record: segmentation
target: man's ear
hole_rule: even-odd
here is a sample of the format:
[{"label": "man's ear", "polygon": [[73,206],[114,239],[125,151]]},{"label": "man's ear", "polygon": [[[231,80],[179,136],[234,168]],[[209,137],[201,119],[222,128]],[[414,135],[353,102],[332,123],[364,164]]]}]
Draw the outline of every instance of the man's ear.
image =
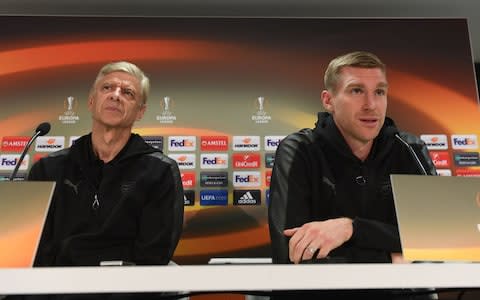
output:
[{"label": "man's ear", "polygon": [[143,117],[146,110],[146,104],[142,104],[142,105],[137,113],[136,120],[137,121],[141,120]]},{"label": "man's ear", "polygon": [[91,112],[92,111],[94,99],[92,95],[89,95],[87,103],[88,107],[88,110]]},{"label": "man's ear", "polygon": [[333,100],[332,93],[327,90],[323,90],[321,94],[321,96],[322,104],[325,110],[331,113],[333,110]]}]

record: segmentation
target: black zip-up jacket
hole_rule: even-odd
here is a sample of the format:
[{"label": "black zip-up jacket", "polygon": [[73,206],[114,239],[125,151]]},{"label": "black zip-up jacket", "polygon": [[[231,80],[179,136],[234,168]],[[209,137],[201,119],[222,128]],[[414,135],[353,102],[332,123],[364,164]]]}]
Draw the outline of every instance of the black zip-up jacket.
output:
[{"label": "black zip-up jacket", "polygon": [[91,133],[80,138],[69,148],[53,153],[34,164],[29,174],[28,180],[56,181],[56,186],[35,261],[35,266],[80,266],[99,265],[100,261],[121,260],[143,265],[167,264],[172,257],[179,240],[183,224],[183,190],[179,171],[176,162],[166,156],[160,151],[150,146],[138,135],[132,134],[127,144],[111,162],[105,164],[94,155],[91,143]]},{"label": "black zip-up jacket", "polygon": [[[329,257],[338,257],[347,262],[391,262],[391,252],[401,252],[401,248],[389,174],[423,174],[406,145],[393,136],[398,132],[392,120],[387,118],[366,160],[362,161],[354,156],[335,124],[330,114],[321,111],[318,115],[318,121],[314,129],[303,129],[284,138],[277,149],[271,182],[269,210],[269,224],[273,263],[290,263],[288,252],[288,238],[284,236],[283,230],[300,226],[308,222],[324,220],[341,217],[348,217],[354,220],[354,230],[351,239],[330,253]],[[411,145],[429,175],[436,175],[436,171],[423,141],[411,134],[400,132],[400,136]]]}]

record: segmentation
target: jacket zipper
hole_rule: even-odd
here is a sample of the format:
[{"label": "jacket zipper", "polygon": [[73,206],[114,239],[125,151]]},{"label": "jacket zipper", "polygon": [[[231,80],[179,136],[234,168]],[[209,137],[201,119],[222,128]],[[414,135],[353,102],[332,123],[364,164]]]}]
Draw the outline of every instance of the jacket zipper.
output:
[{"label": "jacket zipper", "polygon": [[93,210],[97,210],[99,207],[100,205],[97,194],[96,192],[94,196],[94,202],[93,200],[92,206]]}]

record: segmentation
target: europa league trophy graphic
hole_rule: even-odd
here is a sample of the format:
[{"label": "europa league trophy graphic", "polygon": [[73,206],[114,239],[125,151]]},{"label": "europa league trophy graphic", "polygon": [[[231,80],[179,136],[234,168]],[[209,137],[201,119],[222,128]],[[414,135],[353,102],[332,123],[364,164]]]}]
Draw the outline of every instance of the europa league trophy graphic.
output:
[{"label": "europa league trophy graphic", "polygon": [[167,116],[168,116],[172,115],[172,111],[171,113],[170,108],[171,101],[170,97],[167,96],[163,98],[163,110],[162,115]]},{"label": "europa league trophy graphic", "polygon": [[258,112],[257,110],[256,115],[260,116],[264,116],[266,113],[264,109],[265,98],[263,97],[259,97],[257,98]]},{"label": "europa league trophy graphic", "polygon": [[72,96],[68,96],[66,100],[67,107],[65,108],[67,109],[64,114],[66,115],[70,115],[70,116],[75,114],[74,110],[73,112],[74,107],[73,107],[75,102],[75,98]]},{"label": "europa league trophy graphic", "polygon": [[73,124],[77,123],[80,119],[76,112],[75,113],[75,109],[78,103],[77,102],[73,96],[68,96],[64,102],[64,108],[65,110],[62,115],[59,115],[59,121],[64,124]]}]

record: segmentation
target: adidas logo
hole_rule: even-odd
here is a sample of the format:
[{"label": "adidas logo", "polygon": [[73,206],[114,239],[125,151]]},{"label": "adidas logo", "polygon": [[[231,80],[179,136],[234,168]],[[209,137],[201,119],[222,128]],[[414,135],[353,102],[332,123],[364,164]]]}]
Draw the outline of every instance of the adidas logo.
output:
[{"label": "adidas logo", "polygon": [[260,203],[259,199],[258,199],[252,195],[251,191],[248,191],[239,197],[236,204],[251,204],[255,205]]}]

